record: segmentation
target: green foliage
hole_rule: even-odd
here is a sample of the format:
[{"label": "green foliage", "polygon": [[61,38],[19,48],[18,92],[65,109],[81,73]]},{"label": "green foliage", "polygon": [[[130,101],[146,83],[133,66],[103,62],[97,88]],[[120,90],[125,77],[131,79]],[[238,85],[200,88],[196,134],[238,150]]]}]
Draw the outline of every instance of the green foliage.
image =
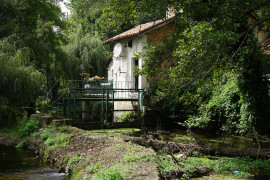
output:
[{"label": "green foliage", "polygon": [[81,25],[84,32],[87,33],[96,34],[100,33],[99,21],[97,19],[101,16],[104,6],[106,6],[107,2],[106,0],[71,0],[70,2],[70,6],[72,9],[72,14],[71,21],[72,21],[71,25],[75,27],[79,25]]},{"label": "green foliage", "polygon": [[158,157],[158,169],[162,172],[173,172],[171,171],[180,168],[182,168],[184,172],[183,177],[184,179],[194,177],[194,173],[196,169],[196,167],[200,166],[204,166],[210,168],[214,170],[214,173],[223,174],[227,174],[232,175],[233,171],[234,171],[236,170],[240,172],[238,174],[234,174],[235,177],[240,178],[250,178],[253,176],[252,174],[254,170],[255,169],[259,171],[269,171],[270,165],[270,164],[269,160],[256,160],[246,157],[241,158],[219,157],[214,158],[202,157],[189,157],[185,160],[183,161],[179,161],[179,166],[175,164],[173,160],[164,154],[158,154],[157,159]]},{"label": "green foliage", "polygon": [[106,70],[104,66],[109,57],[109,54],[102,44],[102,37],[97,19],[100,17],[104,6],[106,5],[107,1],[103,0],[85,0],[87,1],[79,0],[71,0],[69,5],[72,11],[70,22],[71,27],[67,37],[67,42],[63,44],[62,48],[68,58],[65,64],[62,69],[65,73],[65,78],[74,79],[80,79],[79,73],[86,72],[92,76],[97,75],[102,76],[106,76]]},{"label": "green foliage", "polygon": [[134,122],[137,118],[137,114],[136,116],[135,112],[131,111],[129,112],[128,112],[120,116],[120,122]]},{"label": "green foliage", "polygon": [[39,128],[39,122],[35,120],[31,119],[27,119],[29,118],[27,116],[25,112],[22,119],[22,122],[18,125],[17,129],[18,127],[17,134],[18,132],[18,137],[29,137],[32,133],[36,132]]},{"label": "green foliage", "polygon": [[59,47],[60,41],[62,34],[62,29],[65,28],[65,22],[61,20],[61,11],[57,4],[58,0],[51,1],[29,0],[2,0],[0,10],[1,11],[0,18],[0,76],[2,77],[0,81],[0,103],[4,101],[6,105],[11,107],[34,106],[36,98],[41,95],[45,95],[45,90],[48,90],[51,83],[61,75],[58,71],[65,57]]},{"label": "green foliage", "polygon": [[[246,103],[242,95],[238,86],[238,80],[235,73],[227,73],[220,79],[214,79],[214,85],[212,88],[211,96],[208,101],[202,100],[198,102],[202,104],[199,107],[199,115],[196,115],[189,118],[187,122],[191,126],[202,128],[216,128],[222,131],[243,133],[251,131],[252,125],[250,120],[240,115],[243,114],[250,114],[242,107],[246,107]],[[200,92],[203,87],[198,88],[198,98],[202,99],[200,96]]]},{"label": "green foliage", "polygon": [[67,163],[65,170],[66,173],[69,174],[71,173],[74,166],[80,162],[83,158],[83,156],[81,156],[78,154],[77,153],[74,157],[70,157]]},{"label": "green foliage", "polygon": [[90,34],[91,33],[84,34],[79,24],[75,32],[71,33],[68,38],[70,43],[64,46],[63,47],[63,51],[68,55],[68,60],[63,68],[63,71],[65,68],[66,75],[65,73],[66,78],[75,79],[79,79],[80,72],[86,72],[92,75],[96,75],[103,76],[106,74],[104,66],[109,57],[108,53],[105,49],[99,36],[95,36]]},{"label": "green foliage", "polygon": [[66,147],[68,146],[70,137],[74,136],[72,135],[74,134],[66,134],[60,133],[62,134],[56,134],[53,136],[48,137],[46,141],[45,140],[45,144],[47,144],[49,146],[57,146]]},{"label": "green foliage", "polygon": [[[251,178],[253,169],[261,170],[264,171],[268,171],[269,169],[270,162],[267,160],[254,160],[250,158],[245,157],[243,158],[237,158],[221,157],[214,160],[211,160],[207,158],[195,158],[191,157],[184,161],[182,165],[184,166],[184,169],[188,168],[187,171],[187,176],[190,172],[190,170],[192,171],[192,167],[202,166],[207,166],[205,167],[213,168],[215,173],[225,173],[232,174],[232,172],[236,170],[239,171],[239,174],[234,174],[235,177],[240,178]],[[191,178],[192,174],[192,173],[190,175]]]},{"label": "green foliage", "polygon": [[102,167],[103,166],[99,163],[97,163],[93,165],[88,168],[88,171],[91,173],[95,173],[99,171]]},{"label": "green foliage", "polygon": [[52,132],[52,129],[47,128],[45,129],[41,132],[40,136],[43,141],[46,141],[48,139]]},{"label": "green foliage", "polygon": [[141,161],[142,162],[153,162],[155,160],[155,156],[154,156],[151,154],[144,154],[140,155],[132,154],[125,154],[123,158],[125,160],[123,161],[129,163]]},{"label": "green foliage", "polygon": [[15,107],[11,107],[6,104],[8,102],[0,98],[0,104],[2,100],[2,105],[0,105],[0,123],[2,128],[6,127],[7,128],[12,128],[16,127],[19,122],[21,121],[23,113],[22,112],[22,111]]},{"label": "green foliage", "polygon": [[58,129],[62,132],[66,132],[68,130],[68,126],[65,125],[63,126],[58,127]]},{"label": "green foliage", "polygon": [[28,142],[27,139],[25,139],[19,143],[16,147],[16,148],[23,149],[27,147],[28,146]]},{"label": "green foliage", "polygon": [[45,113],[47,109],[47,105],[50,104],[50,100],[46,100],[45,97],[40,97],[40,95],[36,101],[36,104],[35,104],[37,108],[41,113]]},{"label": "green foliage", "polygon": [[[28,104],[34,100],[37,94],[39,83],[42,79],[41,74],[31,65],[27,65],[31,56],[31,51],[28,47],[23,47],[23,43],[21,39],[17,36],[13,35],[0,40],[0,76],[3,77],[0,82],[0,97],[4,97],[10,104],[17,105]],[[21,47],[17,44],[22,44]]]},{"label": "green foliage", "polygon": [[103,13],[99,20],[103,29],[107,31],[116,31],[123,28],[124,26],[130,27],[130,25],[135,25],[147,22],[165,17],[165,14],[167,6],[164,3],[164,1],[152,1],[142,0],[138,1],[130,0],[112,0],[107,3]]},{"label": "green foliage", "polygon": [[[139,54],[144,60],[143,68],[136,71],[150,79],[155,78],[155,86],[151,85],[155,92],[159,97],[164,108],[169,117],[183,121],[191,117],[189,120],[194,125],[204,127],[211,126],[218,130],[225,130],[231,132],[245,133],[250,131],[251,127],[255,126],[261,132],[266,133],[270,126],[270,124],[264,122],[269,118],[269,112],[266,107],[269,105],[269,96],[267,90],[267,81],[262,78],[262,62],[266,61],[267,57],[261,53],[261,49],[257,46],[258,40],[253,30],[259,24],[270,24],[269,21],[262,18],[269,15],[269,9],[270,3],[263,3],[259,0],[254,1],[250,0],[242,3],[238,0],[211,2],[191,0],[192,1],[170,1],[164,0],[160,2],[163,6],[160,10],[170,4],[174,6],[177,12],[174,21],[178,31],[170,37],[163,40],[162,44],[148,46],[148,52]],[[241,9],[245,12],[253,12],[262,15],[259,23],[253,22]],[[128,3],[123,3],[128,6],[123,8],[124,12],[121,11],[117,12],[121,16],[128,12],[128,8],[132,8],[136,2],[134,1]],[[146,2],[142,1],[148,5],[153,4],[153,1]],[[226,75],[233,72],[234,78]],[[142,7],[138,6],[137,8],[144,12]],[[116,0],[116,4],[121,1]]]},{"label": "green foliage", "polygon": [[91,179],[92,180],[124,180],[123,171],[124,170],[120,167],[116,165],[115,166],[107,167],[105,167],[101,169],[96,173],[94,175]]},{"label": "green foliage", "polygon": [[178,168],[178,167],[173,161],[173,160],[168,158],[164,156],[159,155],[158,158],[158,168],[160,172],[171,172],[173,170]]}]

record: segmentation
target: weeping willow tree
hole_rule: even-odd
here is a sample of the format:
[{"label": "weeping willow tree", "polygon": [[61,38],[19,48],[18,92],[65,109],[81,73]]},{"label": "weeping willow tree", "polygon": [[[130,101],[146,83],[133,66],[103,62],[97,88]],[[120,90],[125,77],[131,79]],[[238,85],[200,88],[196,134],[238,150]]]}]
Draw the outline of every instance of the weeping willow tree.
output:
[{"label": "weeping willow tree", "polygon": [[81,25],[79,25],[76,30],[76,31],[71,33],[68,38],[69,43],[63,47],[64,52],[68,55],[68,59],[65,66],[66,77],[70,79],[78,79],[81,72],[86,72],[93,76],[97,75],[104,76],[106,75],[105,63],[109,57],[109,55],[107,51],[102,44],[101,38],[97,35],[93,35],[90,33],[84,33],[82,29]]},{"label": "weeping willow tree", "polygon": [[27,105],[34,101],[40,87],[40,82],[42,82],[42,77],[41,73],[34,68],[31,64],[29,60],[32,54],[33,54],[30,48],[25,47],[23,42],[17,36],[13,35],[8,37],[1,40],[0,43],[0,75],[1,79],[0,80],[0,98],[5,99],[6,105],[18,106]]}]

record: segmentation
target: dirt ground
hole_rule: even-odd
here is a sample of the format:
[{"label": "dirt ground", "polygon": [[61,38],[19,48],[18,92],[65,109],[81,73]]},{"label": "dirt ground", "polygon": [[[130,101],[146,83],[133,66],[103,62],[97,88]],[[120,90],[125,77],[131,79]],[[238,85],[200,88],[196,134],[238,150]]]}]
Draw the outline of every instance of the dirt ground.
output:
[{"label": "dirt ground", "polygon": [[94,176],[96,172],[88,170],[100,164],[102,168],[118,167],[123,173],[124,179],[151,180],[159,179],[159,173],[158,175],[157,164],[152,160],[144,157],[148,157],[155,156],[155,152],[151,149],[147,148],[131,143],[124,142],[122,135],[123,132],[119,133],[112,131],[86,131],[71,127],[69,127],[66,131],[60,133],[68,133],[74,135],[69,139],[69,143],[67,147],[59,147],[49,148],[39,136],[29,138],[29,144],[28,148],[34,151],[41,156],[48,162],[59,169],[59,172],[64,172],[68,163],[66,159],[77,156],[83,157],[81,161],[73,165],[73,169],[70,175],[73,179],[88,179],[84,177]]}]

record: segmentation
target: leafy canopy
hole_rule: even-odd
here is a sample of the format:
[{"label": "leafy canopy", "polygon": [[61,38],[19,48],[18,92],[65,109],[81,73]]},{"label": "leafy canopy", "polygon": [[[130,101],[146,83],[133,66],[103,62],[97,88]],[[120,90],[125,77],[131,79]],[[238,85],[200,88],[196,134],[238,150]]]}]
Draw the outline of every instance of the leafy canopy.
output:
[{"label": "leafy canopy", "polygon": [[[144,54],[140,54],[141,58],[144,58],[144,64],[142,69],[138,70],[140,74],[146,76],[150,81],[154,76],[155,82],[154,91],[162,100],[164,108],[169,110],[171,117],[182,121],[187,120],[190,116],[193,117],[191,125],[200,125],[206,123],[203,127],[225,130],[227,129],[236,130],[228,126],[230,128],[224,128],[226,125],[234,123],[233,127],[239,128],[239,132],[248,132],[254,126],[261,130],[266,127],[263,123],[270,114],[266,109],[269,98],[267,91],[266,81],[263,79],[262,62],[269,62],[269,58],[262,54],[256,34],[258,30],[266,30],[269,25],[270,19],[270,2],[266,0],[249,0],[245,1],[237,0],[230,0],[226,1],[218,0],[176,0],[146,1],[142,0],[138,0],[125,1],[115,0],[106,7],[110,12],[104,11],[103,19],[106,24],[106,28],[115,28],[120,27],[127,21],[134,21],[138,20],[139,16],[150,11],[154,16],[156,11],[164,12],[169,5],[174,7],[176,12],[175,21],[175,26],[179,29],[172,36],[164,39],[162,44],[156,45],[148,45],[148,51]],[[183,114],[179,107],[185,110]]]}]

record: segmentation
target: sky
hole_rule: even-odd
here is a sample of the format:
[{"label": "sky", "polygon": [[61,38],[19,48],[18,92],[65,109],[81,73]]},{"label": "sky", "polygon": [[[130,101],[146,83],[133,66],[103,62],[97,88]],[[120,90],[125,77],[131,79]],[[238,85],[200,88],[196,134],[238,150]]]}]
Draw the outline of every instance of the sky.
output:
[{"label": "sky", "polygon": [[62,2],[60,2],[60,6],[63,13],[64,11],[66,13],[67,11],[69,16],[70,14],[70,10],[68,9],[67,8],[64,3],[67,2],[69,2],[69,0],[65,0]]}]

